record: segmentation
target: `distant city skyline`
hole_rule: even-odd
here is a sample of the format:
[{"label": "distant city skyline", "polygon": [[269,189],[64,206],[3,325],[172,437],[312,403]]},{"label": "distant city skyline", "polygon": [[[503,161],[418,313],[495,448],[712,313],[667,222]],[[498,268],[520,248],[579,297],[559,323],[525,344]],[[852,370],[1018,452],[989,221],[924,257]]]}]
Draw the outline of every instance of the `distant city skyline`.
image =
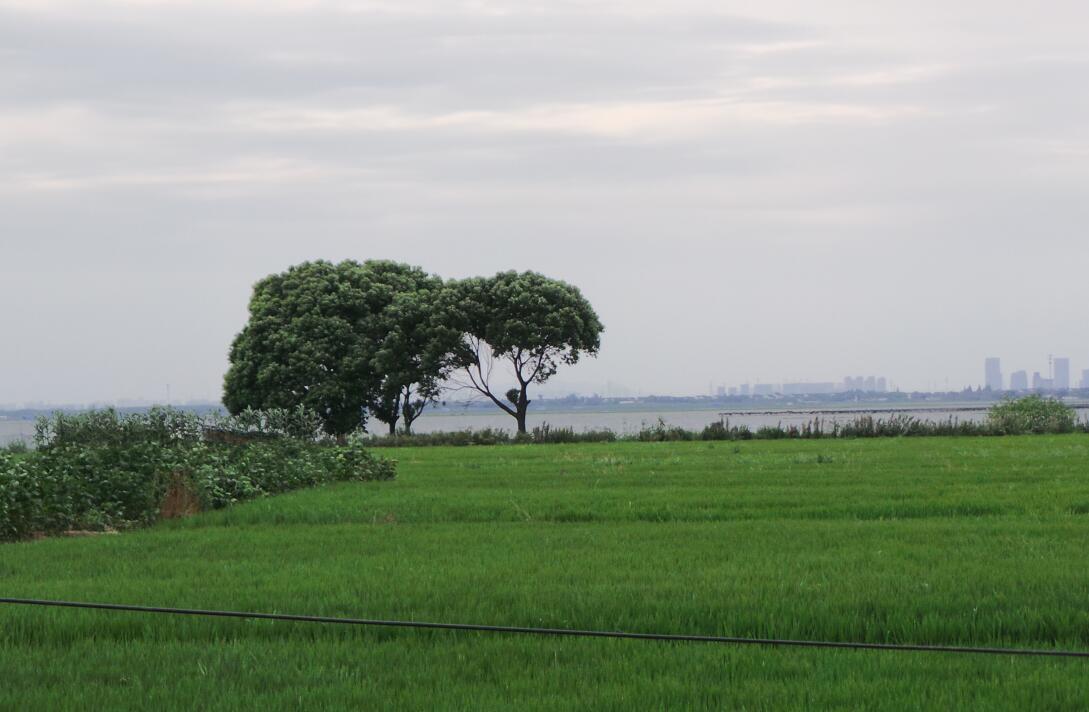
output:
[{"label": "distant city skyline", "polygon": [[[570,395],[607,397],[612,398],[662,396],[695,397],[711,395],[722,397],[823,395],[857,391],[879,393],[896,391],[915,392],[949,392],[981,387],[996,391],[1064,391],[1076,388],[1089,390],[1089,368],[1082,368],[1078,382],[1072,381],[1072,360],[1065,356],[1050,356],[1043,359],[1048,363],[1045,371],[1035,370],[1019,369],[1006,375],[1001,357],[989,356],[983,360],[982,382],[949,385],[948,379],[940,384],[932,382],[928,387],[904,388],[886,376],[846,376],[837,381],[751,380],[730,385],[721,381],[712,383],[705,390],[679,391],[644,389],[613,381],[596,384],[585,382],[565,383],[565,378],[557,378],[534,391],[534,397],[560,398]],[[219,395],[171,397],[169,387],[164,383],[163,396],[81,399],[36,399],[0,401],[0,410],[40,409],[52,407],[82,407],[95,405],[125,407],[143,407],[161,404],[184,406],[206,406],[220,403]],[[445,400],[457,400],[452,393],[447,393]]]},{"label": "distant city skyline", "polygon": [[1018,370],[1011,373],[1008,380],[1004,380],[1001,357],[988,357],[984,358],[983,377],[984,387],[996,391],[1066,391],[1072,388],[1089,388],[1089,369],[1083,369],[1080,382],[1074,383],[1071,378],[1071,358],[1064,356],[1048,355],[1047,360],[1048,364],[1046,373],[1035,369],[1030,382],[1027,370]]}]

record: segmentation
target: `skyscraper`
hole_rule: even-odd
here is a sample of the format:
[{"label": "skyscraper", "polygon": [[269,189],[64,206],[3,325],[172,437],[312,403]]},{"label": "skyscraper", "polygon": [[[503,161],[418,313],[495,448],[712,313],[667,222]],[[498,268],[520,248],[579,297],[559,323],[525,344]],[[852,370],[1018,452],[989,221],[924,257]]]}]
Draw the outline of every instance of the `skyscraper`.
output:
[{"label": "skyscraper", "polygon": [[987,389],[994,391],[1003,391],[1003,380],[1000,359],[996,357],[990,357],[985,359],[985,385]]},{"label": "skyscraper", "polygon": [[1089,369],[1084,369],[1082,372],[1080,387],[1084,389],[1089,389]]},{"label": "skyscraper", "polygon": [[1028,376],[1027,372],[1023,370],[1019,370],[1010,374],[1010,390],[1015,391],[1024,391],[1028,390],[1029,384]]},{"label": "skyscraper", "polygon": [[1070,359],[1065,357],[1055,357],[1053,364],[1054,364],[1053,389],[1061,391],[1069,390],[1070,386]]}]

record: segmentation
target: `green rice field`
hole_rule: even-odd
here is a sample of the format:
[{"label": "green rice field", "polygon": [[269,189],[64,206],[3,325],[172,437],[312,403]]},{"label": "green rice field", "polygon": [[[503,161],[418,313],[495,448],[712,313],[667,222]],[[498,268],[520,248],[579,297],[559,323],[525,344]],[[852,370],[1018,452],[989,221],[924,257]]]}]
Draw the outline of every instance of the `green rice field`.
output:
[{"label": "green rice field", "polygon": [[[1054,436],[525,446],[397,449],[397,481],[347,484],[270,498],[129,533],[0,545],[0,596],[393,619],[731,636],[1089,650],[1089,435]],[[1089,696],[1089,660],[956,656],[946,654],[792,649],[360,628],[0,606],[0,710],[675,709],[1085,709]]]}]

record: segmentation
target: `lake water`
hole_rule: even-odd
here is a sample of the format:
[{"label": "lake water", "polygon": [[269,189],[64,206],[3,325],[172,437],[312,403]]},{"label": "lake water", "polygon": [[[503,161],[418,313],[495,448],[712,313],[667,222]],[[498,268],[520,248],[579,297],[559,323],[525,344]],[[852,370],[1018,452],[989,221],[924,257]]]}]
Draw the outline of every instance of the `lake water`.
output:
[{"label": "lake water", "polygon": [[[726,418],[730,425],[744,425],[753,430],[765,426],[777,426],[803,425],[819,417],[826,427],[836,422],[849,422],[863,415],[871,415],[876,418],[887,419],[895,415],[906,415],[920,420],[936,422],[954,418],[962,422],[986,420],[987,407],[975,408],[900,409],[894,412],[859,409],[853,410],[755,412],[736,412],[721,414],[719,410],[655,411],[631,412],[604,411],[600,412],[551,412],[530,414],[527,424],[530,428],[546,423],[554,427],[572,428],[576,431],[608,429],[618,433],[630,433],[655,424],[660,418],[668,424],[691,430],[700,430],[715,421]],[[437,414],[421,416],[413,426],[416,432],[426,432],[492,428],[513,429],[514,419],[502,413],[473,413],[462,414]],[[1080,420],[1089,420],[1089,409],[1081,408],[1076,410]]]},{"label": "lake water", "polygon": [[[530,428],[547,423],[554,427],[572,428],[579,432],[594,429],[609,429],[618,433],[630,433],[657,423],[660,417],[668,424],[697,431],[721,418],[718,410],[652,411],[637,412],[615,411],[592,411],[531,413],[527,421]],[[802,425],[818,417],[826,424],[850,421],[861,415],[872,415],[877,418],[889,418],[895,413],[860,409],[858,410],[757,412],[733,413],[725,416],[732,425],[745,425],[754,430],[763,426],[788,425]],[[421,433],[441,431],[480,430],[486,428],[514,429],[514,419],[502,413],[470,411],[463,413],[424,414],[415,422],[414,431]],[[928,421],[944,421],[951,417],[964,421],[980,421],[986,418],[986,406],[976,409],[955,408],[901,409],[897,413]],[[32,441],[35,422],[22,420],[0,420],[0,447],[16,440]],[[1089,420],[1089,408],[1078,408],[1079,420]],[[382,424],[374,421],[370,430],[379,433],[383,432]]]},{"label": "lake water", "polygon": [[18,420],[0,420],[0,446],[4,446],[14,441],[23,440],[29,443],[33,439],[34,429],[34,421]]}]

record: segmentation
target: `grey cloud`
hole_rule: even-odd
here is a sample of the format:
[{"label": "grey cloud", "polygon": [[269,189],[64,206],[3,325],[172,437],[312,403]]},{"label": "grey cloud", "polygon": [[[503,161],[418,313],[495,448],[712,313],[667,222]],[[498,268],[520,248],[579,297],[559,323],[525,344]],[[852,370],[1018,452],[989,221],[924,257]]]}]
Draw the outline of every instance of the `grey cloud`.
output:
[{"label": "grey cloud", "polygon": [[0,299],[11,306],[7,330],[24,336],[0,349],[0,402],[155,396],[169,380],[178,394],[216,396],[229,340],[243,322],[250,283],[300,260],[384,257],[417,263],[448,277],[512,268],[540,269],[584,286],[609,326],[601,359],[578,366],[570,382],[620,381],[658,391],[702,391],[708,382],[763,378],[836,379],[848,372],[881,371],[907,387],[950,378],[954,384],[976,383],[981,357],[997,352],[1026,368],[1040,354],[1065,352],[1089,368],[1089,344],[1078,330],[1089,292],[1081,273],[1088,262],[1089,100],[1081,89],[1088,54],[1065,28],[1087,18],[1080,6],[1063,7],[1066,23],[1024,24],[1017,5],[996,4],[984,23],[964,25],[964,16],[984,9],[925,2],[911,16],[879,17],[875,10],[778,1],[724,15],[713,2],[668,12],[643,4],[477,5],[399,3],[395,5],[210,3],[190,5],[53,3],[49,12],[10,4],[0,11]]}]

